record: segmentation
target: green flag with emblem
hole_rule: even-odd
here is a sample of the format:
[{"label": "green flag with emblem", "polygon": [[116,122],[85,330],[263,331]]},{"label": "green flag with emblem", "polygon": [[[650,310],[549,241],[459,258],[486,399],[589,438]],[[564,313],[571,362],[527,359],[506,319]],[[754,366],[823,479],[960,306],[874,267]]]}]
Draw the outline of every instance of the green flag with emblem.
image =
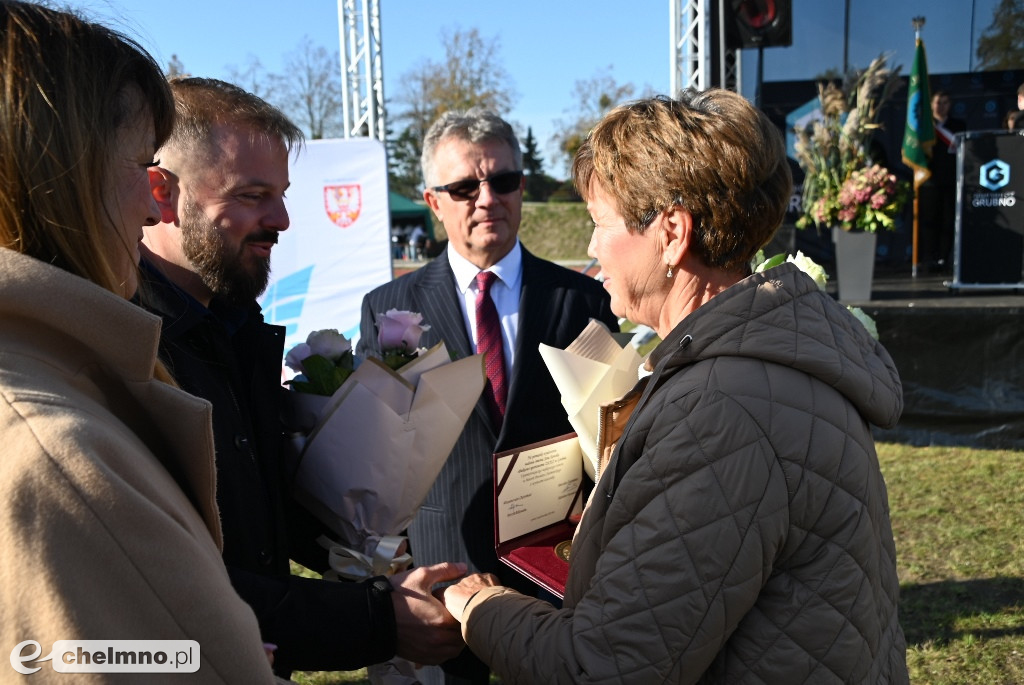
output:
[{"label": "green flag with emblem", "polygon": [[914,181],[915,189],[931,176],[928,167],[935,138],[935,134],[930,104],[931,100],[924,43],[918,35],[916,42],[916,51],[909,81],[906,124],[902,147],[902,161],[914,170]]}]

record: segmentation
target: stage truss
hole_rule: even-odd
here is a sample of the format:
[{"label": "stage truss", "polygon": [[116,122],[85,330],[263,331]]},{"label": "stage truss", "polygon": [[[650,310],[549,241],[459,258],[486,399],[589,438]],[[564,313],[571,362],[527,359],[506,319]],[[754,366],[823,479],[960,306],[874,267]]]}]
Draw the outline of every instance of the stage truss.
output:
[{"label": "stage truss", "polygon": [[[379,0],[338,0],[344,137],[370,136],[384,142],[386,134]],[[738,51],[725,49],[724,24],[717,21],[718,41],[711,41],[712,15],[723,16],[725,0],[670,0],[670,94],[675,94],[684,88],[691,87],[701,90],[717,85],[741,93],[742,75]],[[718,72],[713,74],[712,43],[722,46],[717,62]]]},{"label": "stage truss", "polygon": [[379,0],[338,0],[341,75],[342,79],[344,137],[371,137],[384,142],[386,135]]},{"label": "stage truss", "polygon": [[[674,95],[684,88],[691,87],[700,90],[719,85],[735,92],[741,92],[742,76],[740,56],[736,50],[725,49],[725,37],[724,22],[712,22],[712,16],[724,17],[726,0],[669,0],[670,10],[670,94]],[[720,47],[718,60],[712,60],[712,50],[715,43]],[[713,25],[717,23],[718,40],[713,42],[711,33]],[[717,61],[717,74],[714,69],[713,61]]]}]

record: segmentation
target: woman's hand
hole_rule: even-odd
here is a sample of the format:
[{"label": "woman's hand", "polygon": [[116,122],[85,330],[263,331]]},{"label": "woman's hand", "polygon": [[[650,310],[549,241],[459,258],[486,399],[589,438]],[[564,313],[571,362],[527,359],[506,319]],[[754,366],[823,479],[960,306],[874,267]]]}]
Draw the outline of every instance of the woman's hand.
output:
[{"label": "woman's hand", "polygon": [[439,589],[440,597],[453,617],[461,623],[464,609],[472,597],[485,588],[499,586],[500,582],[497,577],[491,574],[473,574],[462,579],[456,584]]}]

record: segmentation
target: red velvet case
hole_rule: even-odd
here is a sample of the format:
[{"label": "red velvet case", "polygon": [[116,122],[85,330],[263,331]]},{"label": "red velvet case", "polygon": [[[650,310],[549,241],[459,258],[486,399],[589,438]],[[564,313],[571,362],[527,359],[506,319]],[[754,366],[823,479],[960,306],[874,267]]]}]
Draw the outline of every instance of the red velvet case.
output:
[{"label": "red velvet case", "polygon": [[[529,533],[507,540],[501,540],[499,529],[499,497],[520,453],[574,438],[575,432],[566,435],[499,453],[494,455],[495,488],[494,493],[495,537],[495,547],[497,555],[501,561],[559,597],[563,597],[570,563],[556,552],[561,543],[571,541],[581,514],[583,489],[582,462],[577,460],[580,465],[579,484],[563,519],[557,523],[546,525]],[[506,469],[499,468],[499,462],[511,458],[511,463]],[[498,476],[502,473],[506,474],[503,479]]]}]

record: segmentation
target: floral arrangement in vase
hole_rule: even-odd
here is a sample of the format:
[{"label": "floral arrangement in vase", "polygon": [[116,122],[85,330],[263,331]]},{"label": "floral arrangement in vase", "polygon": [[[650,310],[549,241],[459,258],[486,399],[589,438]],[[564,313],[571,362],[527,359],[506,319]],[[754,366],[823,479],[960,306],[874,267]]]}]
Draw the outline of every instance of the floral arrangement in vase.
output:
[{"label": "floral arrangement in vase", "polygon": [[800,229],[813,225],[819,228],[840,227],[844,229],[871,232],[895,229],[895,220],[909,195],[909,185],[872,159],[871,143],[874,132],[880,128],[879,117],[882,108],[899,86],[898,69],[889,69],[884,55],[874,59],[865,70],[848,74],[842,88],[831,82],[817,84],[821,116],[802,128],[797,127],[795,149],[798,163],[805,174],[802,191],[802,214],[796,224]]}]

